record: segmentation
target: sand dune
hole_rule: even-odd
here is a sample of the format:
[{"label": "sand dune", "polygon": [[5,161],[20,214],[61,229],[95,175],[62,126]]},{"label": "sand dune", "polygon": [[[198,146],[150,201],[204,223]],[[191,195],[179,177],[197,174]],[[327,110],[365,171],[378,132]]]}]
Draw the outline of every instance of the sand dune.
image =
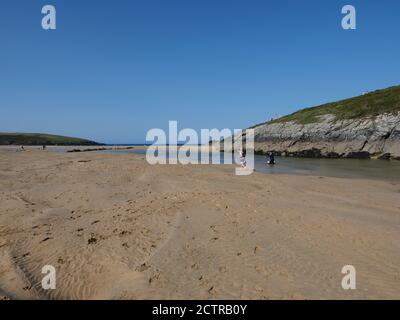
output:
[{"label": "sand dune", "polygon": [[[373,298],[398,299],[400,292],[400,183],[319,177],[255,174],[243,177],[235,176],[233,166],[216,166],[148,165],[142,155],[98,153],[59,153],[43,151],[17,152],[11,148],[2,148],[0,154],[0,297],[14,299],[301,299],[369,299]],[[357,271],[357,290],[344,291],[341,286],[342,265],[353,264]],[[41,289],[42,269],[43,265],[53,265],[57,271],[57,287],[54,291]]]}]

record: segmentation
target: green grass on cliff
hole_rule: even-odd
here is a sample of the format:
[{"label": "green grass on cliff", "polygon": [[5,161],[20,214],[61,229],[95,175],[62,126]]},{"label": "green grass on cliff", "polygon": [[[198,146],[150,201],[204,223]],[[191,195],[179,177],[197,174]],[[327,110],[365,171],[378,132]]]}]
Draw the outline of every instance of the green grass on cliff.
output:
[{"label": "green grass on cliff", "polygon": [[96,142],[85,139],[55,135],[44,134],[36,133],[0,133],[0,145],[99,145]]},{"label": "green grass on cliff", "polygon": [[353,119],[368,117],[373,117],[385,113],[396,113],[400,111],[400,86],[394,86],[386,89],[374,91],[367,94],[344,100],[310,108],[303,109],[291,114],[269,122],[267,123],[279,123],[293,121],[300,124],[305,124],[318,122],[319,120],[318,116],[329,114],[335,115],[336,120]]}]

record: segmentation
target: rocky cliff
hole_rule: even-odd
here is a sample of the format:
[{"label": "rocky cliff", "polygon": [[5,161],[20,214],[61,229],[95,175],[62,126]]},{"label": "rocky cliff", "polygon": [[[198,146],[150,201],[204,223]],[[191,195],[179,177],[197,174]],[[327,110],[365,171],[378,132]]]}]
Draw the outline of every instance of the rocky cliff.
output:
[{"label": "rocky cliff", "polygon": [[394,158],[400,159],[400,114],[385,114],[374,117],[368,118],[345,120],[336,120],[334,115],[328,114],[319,117],[320,121],[315,123],[305,124],[299,124],[293,121],[287,122],[266,124],[255,127],[255,152],[264,152],[273,151],[278,154],[291,156],[310,157],[332,157],[365,158],[376,157],[385,159]]},{"label": "rocky cliff", "polygon": [[262,153],[272,151],[279,155],[304,157],[361,158],[400,159],[400,86],[377,91],[357,97],[312,108],[304,109],[290,115],[268,122],[254,126],[255,132],[255,152]]}]

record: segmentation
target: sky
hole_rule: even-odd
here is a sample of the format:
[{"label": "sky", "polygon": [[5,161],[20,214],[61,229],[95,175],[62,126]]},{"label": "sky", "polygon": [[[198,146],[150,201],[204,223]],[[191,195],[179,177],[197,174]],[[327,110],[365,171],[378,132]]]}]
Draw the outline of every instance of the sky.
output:
[{"label": "sky", "polygon": [[[258,0],[54,0],[0,0],[0,132],[40,132],[88,138],[102,143],[143,143],[148,130],[155,128],[167,129],[169,120],[177,120],[179,129],[243,128],[304,108],[359,95],[363,92],[400,84],[400,0],[282,0],[278,1]],[[341,27],[342,7],[347,4],[354,5],[357,15],[357,30],[345,30]],[[44,30],[41,25],[43,7],[46,3],[56,7],[56,30]]]}]

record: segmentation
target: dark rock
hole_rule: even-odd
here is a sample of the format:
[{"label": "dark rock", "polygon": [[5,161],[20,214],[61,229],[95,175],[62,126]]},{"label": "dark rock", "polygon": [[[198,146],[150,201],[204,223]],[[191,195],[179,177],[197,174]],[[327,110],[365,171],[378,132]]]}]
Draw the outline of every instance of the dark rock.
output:
[{"label": "dark rock", "polygon": [[391,158],[391,154],[389,153],[385,153],[381,155],[377,158],[380,160],[389,160]]},{"label": "dark rock", "polygon": [[97,239],[92,236],[92,237],[88,239],[88,244],[95,244],[97,241]]},{"label": "dark rock", "polygon": [[365,159],[369,159],[370,157],[370,153],[366,151],[362,151],[358,152],[350,152],[348,153],[343,157],[348,158]]}]

